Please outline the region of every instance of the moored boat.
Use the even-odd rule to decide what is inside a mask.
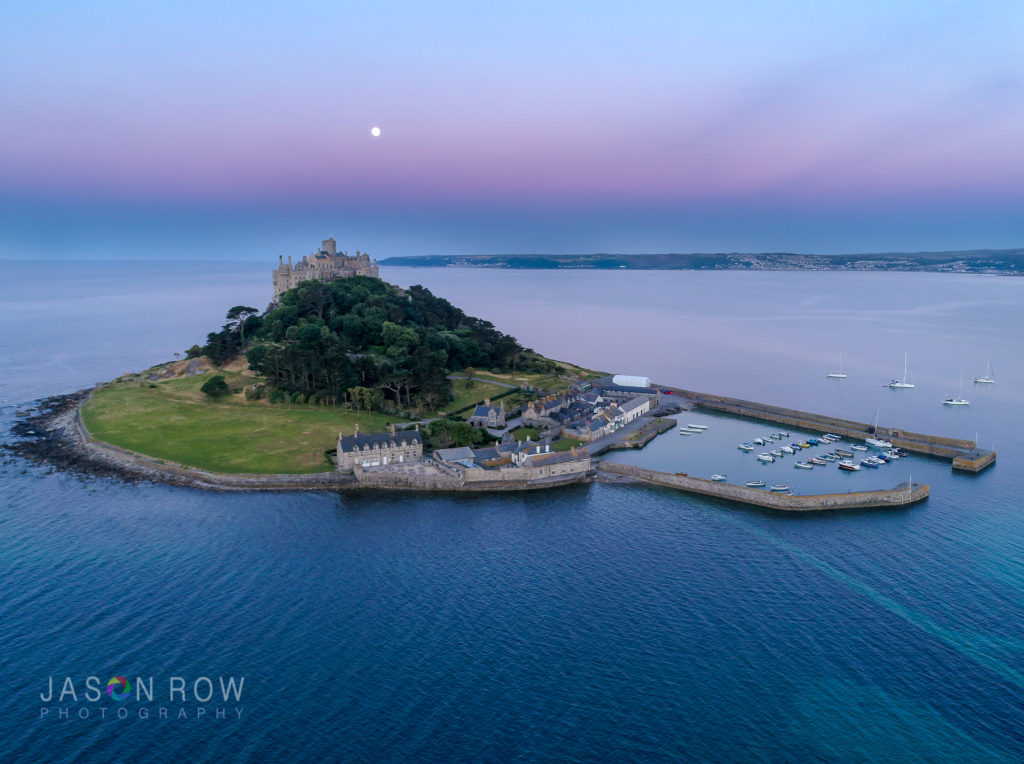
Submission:
[[[785,453],[790,454],[794,454],[796,453],[795,449],[790,446],[783,446],[780,450]]]
[[[995,382],[994,374],[992,370],[991,360],[989,360],[985,375],[980,377],[974,377],[974,383],[980,383],[991,384]]]
[[[828,462],[818,457],[809,457],[806,461],[812,464],[820,466],[827,466]]]
[[[813,465],[805,461],[799,461],[794,463],[794,468],[805,469],[813,469]]]
[[[789,491],[789,486],[786,484],[772,484],[769,489],[774,492],[784,492]]]
[[[770,451],[771,455],[777,458],[781,458],[783,456],[783,452],[778,449],[774,449]]]
[[[721,474],[716,473],[711,476],[711,481],[722,482],[726,481],[726,476]]]
[[[836,455],[842,457],[849,458],[853,457],[853,452],[849,450],[840,449],[836,448],[835,452]]]
[[[863,446],[858,444],[853,444],[852,446],[851,444],[851,449],[855,451],[866,451],[868,450],[867,446]]]
[[[753,439],[753,443],[757,445],[762,446],[766,445],[766,444],[763,438],[758,437],[758,438]]]
[[[691,423],[686,425],[687,428],[700,430],[704,430],[708,429],[708,425],[704,425],[694,424]]]
[[[747,487],[765,487],[766,484],[765,481],[749,481],[746,483]]]
[[[838,462],[838,468],[843,470],[854,471],[858,471],[862,468],[853,462],[848,460]]]
[[[878,462],[872,459],[864,459],[860,461],[860,465],[864,467],[876,468],[880,465]]]
[[[767,463],[771,463],[775,461],[775,458],[768,453],[762,453],[757,456],[757,460]]]
[[[738,449],[746,452],[750,452],[754,450],[754,446],[749,443],[742,443],[738,445]]]
[[[902,379],[894,379],[889,382],[887,386],[893,389],[907,389],[914,388],[914,384],[907,382],[907,355],[905,352],[905,358],[904,373]]]

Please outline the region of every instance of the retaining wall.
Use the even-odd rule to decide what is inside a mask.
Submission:
[[[814,511],[905,506],[927,499],[930,486],[914,482],[911,487],[904,483],[891,490],[882,490],[833,494],[790,496],[754,488],[699,478],[661,472],[624,464],[603,462],[599,466],[600,470],[637,479],[643,482],[714,497],[785,511]]]

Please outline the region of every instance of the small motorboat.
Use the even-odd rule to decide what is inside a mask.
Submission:
[[[789,491],[789,486],[786,484],[774,484],[770,486],[770,490],[774,492],[785,492]]]
[[[889,460],[897,460],[901,457],[894,449],[889,451],[883,452],[883,455],[889,458]]]
[[[839,458],[833,454],[829,453],[830,454],[821,454],[818,458],[823,460],[827,462],[834,463],[840,460]]]
[[[775,461],[775,457],[772,456],[768,453],[762,453],[757,456],[757,460],[767,463],[772,463]]]
[[[853,452],[848,450],[838,449],[838,448],[834,450],[836,455],[842,457],[850,458],[853,456]]]
[[[694,424],[691,423],[686,425],[687,428],[701,430],[705,430],[709,427],[705,425]]]
[[[805,461],[799,461],[794,463],[794,468],[805,469],[813,469],[813,465]]]
[[[842,470],[854,471],[858,471],[862,468],[853,462],[848,460],[838,462],[838,468]]]
[[[880,465],[876,460],[870,459],[863,459],[860,463],[862,467],[876,468]]]
[[[711,476],[711,481],[722,482],[726,481],[726,476],[721,474],[716,473]]]
[[[790,454],[794,454],[797,452],[790,446],[784,446],[780,449],[783,453]]]
[[[766,484],[765,481],[749,481],[746,483],[747,487],[765,487]]]
[[[864,446],[857,444],[853,444],[855,445],[851,445],[851,449],[855,451],[866,451],[869,449],[865,446]]]
[[[809,457],[807,460],[809,463],[820,466],[827,466],[828,462],[818,457]]]
[[[781,458],[783,456],[783,452],[778,449],[774,449],[770,451],[771,455],[777,458]]]
[[[679,434],[684,436],[688,436],[692,435],[692,433],[688,431],[684,430],[679,430]]]
[[[808,449],[811,447],[810,443],[805,441],[802,441],[797,444],[801,449]]]
[[[762,446],[766,445],[766,444],[763,438],[758,437],[758,438],[753,439],[753,443],[757,445]]]
[[[749,443],[742,443],[738,445],[738,449],[746,452],[750,452],[754,450],[754,446]]]
[[[813,446],[816,446],[821,444],[821,440],[820,442],[818,438],[811,437],[807,439],[808,443]]]

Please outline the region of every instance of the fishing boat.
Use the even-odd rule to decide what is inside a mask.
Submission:
[[[705,430],[709,427],[705,425],[694,424],[686,424],[686,428],[700,430]]]
[[[738,449],[746,452],[750,452],[754,450],[754,446],[749,443],[742,443],[738,445]]]
[[[794,463],[794,468],[805,469],[813,469],[813,465],[805,461],[799,461]]]
[[[749,481],[746,483],[747,487],[765,487],[766,484],[765,481]]]
[[[845,379],[847,375],[842,369],[842,354],[840,354],[840,361],[838,370],[830,371],[827,375],[828,378]]]
[[[780,450],[784,453],[791,454],[795,454],[796,452],[794,448],[790,446],[782,446]]]
[[[809,457],[806,461],[812,464],[820,466],[827,466],[828,462],[818,457]]]
[[[994,374],[992,368],[991,362],[989,359],[985,375],[981,377],[974,377],[974,383],[980,383],[991,384],[995,382]]]
[[[770,451],[771,455],[777,458],[781,458],[783,456],[783,452],[778,449],[774,449]]]
[[[914,384],[907,382],[907,355],[905,352],[905,358],[904,371],[902,379],[894,379],[889,382],[887,386],[893,389],[903,389],[914,388]]]
[[[774,492],[784,492],[789,491],[789,486],[786,484],[772,484],[769,489]]]
[[[836,455],[842,457],[849,458],[853,457],[853,452],[849,450],[840,449],[836,448],[835,452]]]
[[[957,396],[944,399],[942,404],[952,406],[961,406],[970,405],[970,401],[965,399],[962,397],[963,383],[963,371],[961,368],[960,381],[960,388]]]
[[[768,453],[762,453],[757,456],[757,460],[767,463],[773,463],[776,459]]]
[[[858,471],[862,468],[853,462],[848,460],[838,462],[838,468],[842,470],[853,471]]]
[[[712,481],[720,482],[724,482],[726,480],[726,476],[721,474],[716,473],[711,476]]]

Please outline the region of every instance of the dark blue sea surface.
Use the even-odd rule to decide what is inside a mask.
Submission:
[[[548,355],[610,371],[650,375],[663,382],[870,421],[973,439],[1000,451],[997,466],[978,476],[954,476],[946,463],[916,457],[845,482],[923,480],[933,488],[929,501],[907,509],[796,515],[774,513],[658,489],[605,485],[483,496],[211,492],[74,477],[14,460],[0,466],[0,663],[6,691],[0,695],[0,734],[4,761],[420,761],[1019,761],[1024,759],[1024,550],[1024,279],[915,274],[553,272],[392,269],[381,275],[399,284],[422,283]],[[167,358],[204,338],[233,304],[266,305],[270,292],[268,266],[121,263],[115,272],[70,262],[59,272],[0,261],[0,426],[39,396],[69,392]],[[711,423],[706,435],[684,438],[671,431],[628,459],[664,470],[730,472],[746,469],[734,437],[778,428],[696,412],[679,419]],[[980,375],[991,357],[998,382],[964,389],[973,405],[951,411],[940,399],[957,391],[960,369]],[[907,351],[915,390],[889,390],[881,384],[901,372]],[[245,677],[240,700],[222,701],[218,680]],[[79,697],[43,701],[52,676],[57,696],[69,676]],[[795,484],[799,471],[784,463],[761,470]],[[121,702],[105,690],[115,676],[134,685]],[[825,379],[841,353],[848,379]],[[188,687],[185,701],[168,695],[174,676]],[[213,701],[196,700],[205,676],[216,689]],[[85,698],[87,677],[99,678],[99,700]],[[154,700],[134,694],[152,676]]]

